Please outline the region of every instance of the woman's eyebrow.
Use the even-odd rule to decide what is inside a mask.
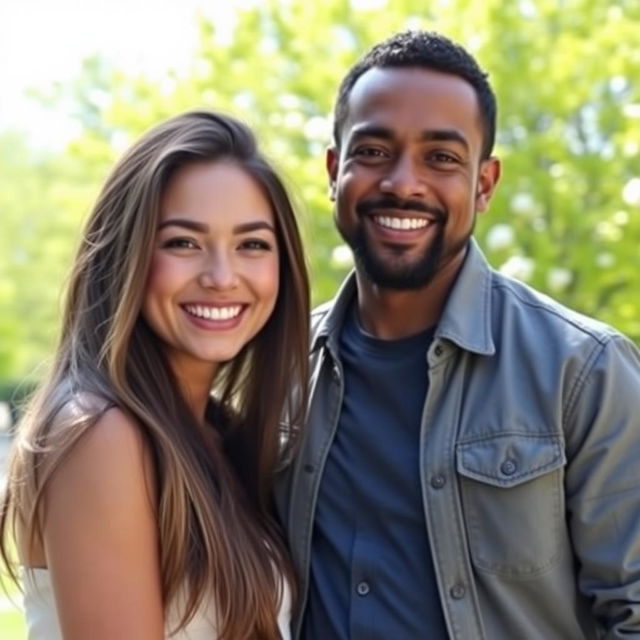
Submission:
[[[170,226],[174,226],[183,228],[200,233],[207,233],[209,230],[209,225],[189,219],[180,218],[166,220],[159,224],[158,231]],[[246,233],[259,230],[266,230],[275,233],[273,225],[266,221],[262,220],[257,220],[240,224],[233,227],[233,233],[238,234]]]

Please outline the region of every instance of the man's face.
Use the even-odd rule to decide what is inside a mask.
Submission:
[[[357,269],[379,287],[394,289],[414,289],[427,285],[444,267],[460,265],[474,227],[476,212],[486,208],[499,175],[497,159],[480,160],[483,137],[482,124],[474,88],[464,80],[454,75],[417,68],[374,68],[362,75],[353,87],[349,100],[349,110],[341,134],[341,150],[328,149],[327,162],[337,228],[354,252]]]

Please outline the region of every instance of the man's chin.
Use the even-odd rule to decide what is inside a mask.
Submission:
[[[338,226],[340,232],[343,238],[351,248],[354,254],[357,270],[376,286],[386,289],[395,290],[416,290],[427,286],[435,276],[438,271],[443,251],[443,235],[438,233],[431,247],[420,255],[411,257],[402,252],[394,254],[385,252],[381,255],[374,250],[362,228],[349,235]]]
[[[437,265],[428,264],[410,265],[390,265],[371,260],[367,257],[361,257],[357,262],[359,267],[373,284],[381,288],[401,291],[404,290],[414,290],[422,288],[428,285],[437,272]]]

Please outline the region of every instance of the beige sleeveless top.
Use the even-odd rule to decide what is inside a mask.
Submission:
[[[23,601],[28,633],[28,640],[63,640],[58,621],[50,575],[48,569],[22,569],[22,578],[24,589],[24,596]],[[165,637],[171,640],[215,640],[216,619],[213,607],[210,603],[200,609],[184,629],[173,635],[169,635],[170,630],[176,627],[177,617],[169,615],[165,627],[167,631]],[[282,640],[290,640],[289,626],[291,613],[291,593],[285,582],[283,599],[278,617],[278,624]]]

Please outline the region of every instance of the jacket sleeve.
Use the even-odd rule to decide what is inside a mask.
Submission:
[[[566,480],[567,511],[577,563],[579,588],[591,601],[593,615],[601,626],[602,637],[608,640],[623,638],[640,638],[640,351],[624,337],[616,335],[596,346],[570,389],[565,411],[566,436],[568,461]]]

